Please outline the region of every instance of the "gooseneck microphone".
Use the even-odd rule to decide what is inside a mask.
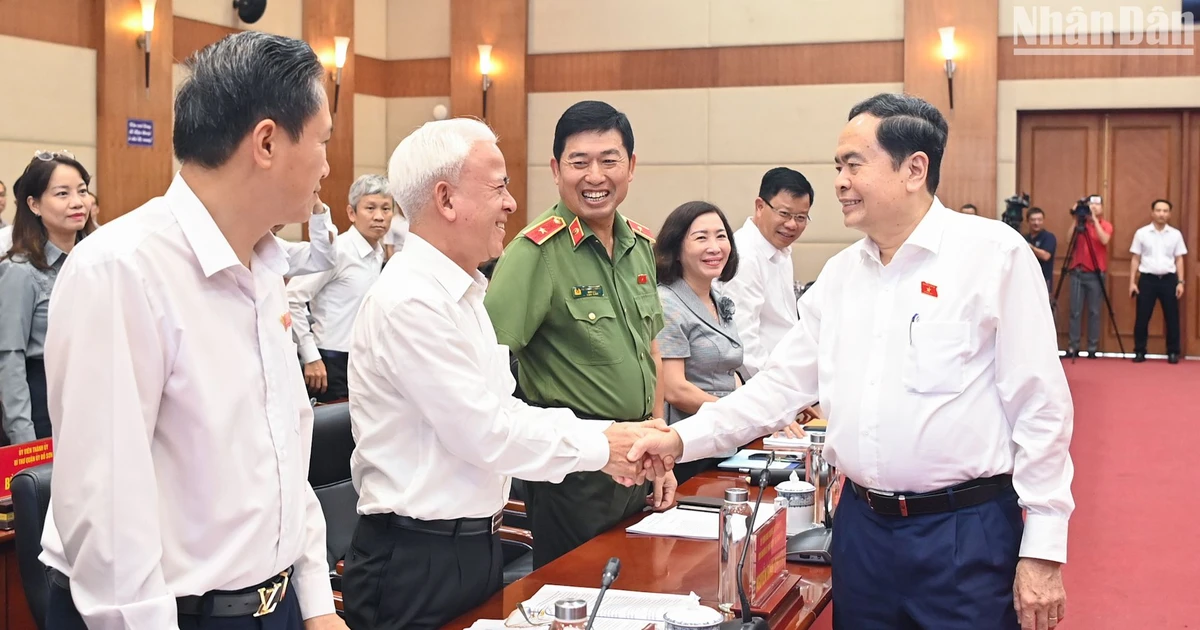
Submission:
[[[596,601],[593,607],[587,623],[586,630],[591,630],[602,600],[606,592],[617,578],[620,570],[620,559],[617,557],[611,557],[607,563],[602,576],[601,587]]]
[[[771,450],[765,465],[759,475],[758,484],[759,490],[748,527],[742,553],[738,564],[736,581],[738,594],[742,611],[742,619],[724,622],[719,626],[720,630],[769,630],[769,625],[765,619],[758,617],[753,618],[749,598],[745,588],[744,575],[744,567],[750,546],[750,538],[753,534],[758,512],[770,477],[770,469],[776,454]]]

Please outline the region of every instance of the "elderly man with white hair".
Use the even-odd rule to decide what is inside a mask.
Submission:
[[[389,194],[387,180],[379,175],[368,174],[359,177],[351,186],[346,211],[352,225],[336,238],[336,263],[330,270],[294,278],[288,283],[287,292],[293,333],[304,368],[304,376],[310,395],[320,402],[343,400],[348,397],[346,373],[354,320],[366,293],[379,277],[384,261],[382,240],[390,228],[394,204]]]
[[[505,347],[499,345],[483,302],[487,282],[477,267],[502,253],[506,222],[515,209],[504,159],[491,129],[477,120],[460,118],[427,123],[401,142],[390,160],[389,181],[394,198],[408,214],[411,228],[403,250],[391,260],[365,298],[354,327],[349,364],[350,403],[356,446],[351,462],[354,485],[359,494],[359,520],[346,561],[343,589],[346,618],[350,627],[386,630],[436,628],[486,599],[501,587],[502,557],[498,528],[512,477],[557,482],[573,471],[602,471],[640,484],[639,469],[626,456],[633,440],[666,425],[643,423],[616,423],[577,419],[569,410],[530,407],[512,396],[515,387]]]

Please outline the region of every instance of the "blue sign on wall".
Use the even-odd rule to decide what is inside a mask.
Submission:
[[[154,138],[154,125],[152,120],[128,119],[127,126],[127,142],[129,146],[153,146]]]

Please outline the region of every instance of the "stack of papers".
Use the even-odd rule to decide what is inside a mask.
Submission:
[[[781,432],[774,435],[763,438],[763,447],[770,448],[806,450],[811,446],[811,440],[807,435],[800,438],[794,438],[788,437]]]
[[[717,541],[719,534],[720,514],[715,512],[684,509],[677,507],[664,512],[651,514],[637,523],[627,528],[627,533],[666,537]],[[763,502],[760,507],[754,527],[756,531],[775,513],[775,505]]]
[[[660,594],[610,589],[606,594],[596,615],[593,630],[643,630],[652,623],[655,628],[663,628],[663,615],[672,608],[699,606],[699,598],[696,594],[684,595]],[[544,624],[552,621],[555,602],[566,599],[581,599],[587,602],[587,611],[592,612],[600,589],[551,585],[545,585],[530,599],[523,604],[532,621],[536,624]],[[532,627],[518,609],[514,611],[500,627],[515,628],[527,628]],[[492,621],[480,621],[471,627],[480,630],[497,628]]]

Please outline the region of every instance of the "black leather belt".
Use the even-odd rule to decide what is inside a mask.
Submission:
[[[271,614],[287,595],[293,568],[290,567],[282,573],[253,587],[237,591],[212,591],[204,595],[179,597],[176,601],[178,614],[192,616],[231,617],[259,617]],[[66,590],[70,591],[69,578],[55,569],[48,569],[49,577],[54,584]]]
[[[1012,487],[1012,475],[1005,474],[966,482],[943,490],[910,495],[867,489],[848,479],[846,481],[851,490],[868,505],[872,511],[880,515],[905,517],[943,513],[974,506],[990,501]]]
[[[393,514],[380,514],[370,515],[371,518],[383,518],[392,527],[428,534],[453,537],[458,536],[491,535],[499,531],[503,515],[503,509],[490,517],[480,518],[464,518],[449,520],[424,520]]]

